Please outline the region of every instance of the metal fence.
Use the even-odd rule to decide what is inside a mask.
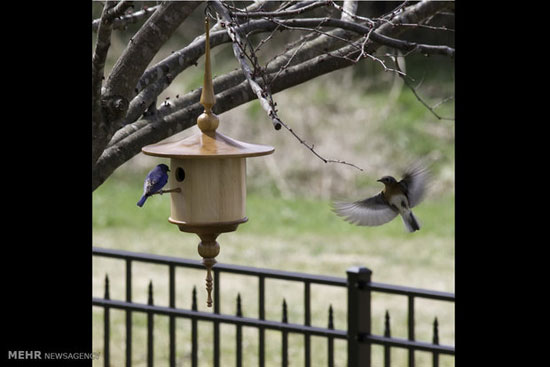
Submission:
[[[163,315],[169,317],[169,366],[176,366],[176,318],[191,319],[191,366],[198,366],[197,321],[210,321],[213,325],[213,366],[220,367],[220,324],[231,324],[236,326],[236,366],[242,366],[242,327],[252,327],[258,330],[258,349],[259,366],[265,366],[265,330],[276,330],[281,332],[282,344],[281,353],[283,366],[288,366],[288,333],[296,333],[304,336],[304,363],[306,367],[311,366],[311,336],[326,337],[328,366],[334,366],[334,339],[347,340],[347,366],[352,367],[371,367],[371,345],[381,345],[384,349],[384,366],[391,366],[391,348],[403,348],[408,350],[408,367],[415,366],[415,351],[431,352],[434,366],[439,366],[439,354],[455,355],[455,347],[439,344],[438,319],[434,319],[432,344],[415,340],[415,299],[427,299],[454,302],[455,294],[386,284],[371,281],[372,272],[364,267],[355,267],[347,270],[347,278],[315,275],[218,263],[213,269],[214,279],[214,297],[213,312],[198,311],[194,289],[191,309],[175,308],[176,284],[175,271],[177,267],[204,269],[200,261],[171,257],[100,248],[92,248],[93,256],[119,259],[125,262],[126,278],[126,296],[124,301],[110,299],[109,280],[106,275],[104,298],[92,298],[93,306],[104,308],[104,366],[110,366],[110,309],[117,309],[126,311],[126,366],[132,366],[132,312],[139,312],[147,314],[147,366],[153,366],[154,324],[154,315]],[[277,279],[304,283],[304,324],[288,323],[286,301],[282,305],[282,318],[281,322],[265,319],[265,279]],[[231,273],[258,278],[259,318],[242,317],[240,294],[237,298],[237,311],[235,315],[220,314],[219,286],[222,273]],[[373,292],[402,295],[408,298],[408,339],[391,337],[389,314],[386,310],[384,335],[371,334],[371,296]],[[311,325],[311,287],[315,284],[347,288],[347,330],[334,329],[332,307],[328,311],[328,326],[324,328]],[[153,283],[149,284],[148,304],[132,303],[132,266],[134,262],[160,264],[168,267],[169,306],[156,306],[153,299]]]

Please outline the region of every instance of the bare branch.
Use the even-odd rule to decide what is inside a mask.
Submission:
[[[323,36],[332,38],[336,41],[352,44],[352,42],[342,37],[342,32],[322,32],[318,28],[329,25],[338,26],[359,33],[364,33],[366,37],[361,45],[356,45],[357,49],[361,49],[362,53],[357,58],[368,57],[378,62],[383,66],[385,71],[396,71],[386,67],[383,61],[365,52],[365,47],[373,34],[375,34],[373,38],[386,45],[397,46],[410,52],[422,52],[426,54],[434,52],[454,55],[454,50],[444,46],[437,46],[423,45],[394,39],[373,33],[374,29],[349,22],[337,23],[339,19],[323,18],[316,19],[282,20],[269,20],[254,21],[234,27],[236,33],[267,31],[274,31],[280,27],[297,30],[313,31]],[[196,38],[191,44],[150,68],[144,73],[137,85],[136,91],[140,91],[153,83],[155,87],[151,89],[160,92],[165,88],[158,88],[159,84],[167,86],[163,78],[169,73],[174,77],[191,65],[195,65],[198,59],[204,52],[204,35]],[[139,116],[153,100],[153,95],[149,93],[151,98],[144,103],[134,104],[130,107],[129,116]],[[230,40],[226,32],[220,31],[211,34],[211,48]],[[331,43],[323,39],[323,48],[329,49]],[[299,50],[295,50],[288,61],[292,61]],[[256,48],[254,52],[268,40],[264,39]],[[291,26],[287,24],[303,24],[304,27]],[[127,124],[134,120],[126,118],[123,124]],[[248,55],[240,50],[239,54]],[[134,112],[133,108],[137,108]]]
[[[376,30],[370,34],[370,39],[377,43],[406,52],[416,51],[426,54],[439,54],[454,57],[455,52],[454,48],[442,45],[430,45],[392,38]],[[338,19],[330,18],[309,18],[307,19],[299,19],[277,20],[277,24],[283,24],[290,27],[314,27],[319,26],[336,27],[349,30],[359,34],[368,35],[373,27],[366,26],[359,24]]]
[[[358,4],[359,3],[355,0],[344,0],[343,3],[341,17],[342,20],[350,21],[354,19],[353,16],[355,16],[357,12]],[[331,1],[330,1],[332,5],[335,2]]]
[[[115,6],[115,2],[111,1],[107,1],[104,6],[100,20],[96,44],[92,58],[92,139],[102,140],[108,133],[108,129],[103,117],[101,101],[101,91],[102,81],[104,77],[104,68],[107,55],[111,42],[111,20],[108,15],[110,10]],[[92,166],[101,152],[103,147],[99,146],[93,146],[92,151]]]
[[[315,8],[329,5],[332,1],[315,1],[310,4],[300,8],[290,10],[282,11],[264,12],[260,11],[256,12],[231,12],[231,15],[240,18],[250,18],[273,17],[279,18],[286,17],[292,17],[306,12]]]
[[[249,61],[251,77],[261,90],[269,91],[265,98],[269,106],[276,112],[271,95],[322,75],[354,64],[360,60],[373,54],[384,43],[374,42],[373,37],[377,34],[392,38],[398,37],[407,27],[392,26],[387,22],[379,22],[376,27],[355,24],[364,28],[358,32],[345,23],[338,25],[332,20],[323,23],[323,27],[338,28],[325,33],[337,35],[351,30],[354,34],[364,36],[358,41],[347,41],[346,46],[337,45],[342,41],[324,34],[311,39],[311,34],[286,49],[284,53],[273,60],[269,67],[261,68],[253,56],[254,48],[244,43],[237,49],[247,51],[247,55],[243,55],[243,62]],[[129,124],[117,132],[93,168],[93,190],[97,187],[118,167],[139,152],[142,146],[156,142],[195,125],[197,116],[204,110],[198,102],[201,89],[186,94],[182,97],[171,100],[172,108],[160,109],[156,114]],[[259,97],[252,89],[242,69],[216,78],[214,82],[217,103],[214,107],[214,112],[219,114]],[[393,14],[390,21],[408,24],[417,23],[449,7],[445,2],[432,2],[424,1],[405,8],[398,14]],[[271,32],[280,25],[265,19],[257,19],[238,25],[234,22],[230,25],[243,35],[247,32]],[[318,19],[278,19],[279,23],[289,26],[307,27],[306,23],[296,23],[296,21],[310,22],[310,28],[319,25]],[[154,82],[166,86],[166,74],[177,75],[172,68],[168,70],[159,68],[162,72],[156,76],[147,88],[152,87]],[[289,10],[310,5],[311,1],[291,2],[279,8]],[[226,32],[222,32],[220,44],[231,40]],[[313,144],[307,143],[303,145],[316,150]],[[333,52],[327,49],[332,47],[341,47]],[[274,80],[272,79],[278,72],[279,76]],[[419,50],[409,50],[405,52],[416,52]],[[211,43],[213,35],[217,32],[211,32]],[[285,70],[279,73],[281,66]],[[223,78],[227,83],[220,83]],[[216,26],[222,26],[220,21]],[[231,22],[222,22],[226,25]],[[305,140],[295,136],[299,140]]]
[[[98,29],[99,29],[95,47],[92,57],[92,100],[99,102],[99,96],[100,98],[102,80],[104,76],[104,70],[105,62],[110,45],[110,41],[112,26],[108,14],[108,10],[116,4],[112,1],[107,1],[104,6],[99,22]]]
[[[417,89],[413,86],[412,86],[407,77],[406,77],[401,74],[399,74],[402,78],[404,82],[414,94],[418,101],[422,103],[437,119],[442,120],[449,120],[453,121],[456,119],[447,117],[443,117],[436,113],[434,109],[442,103],[443,103],[443,101],[438,103],[435,107],[431,107],[425,102],[423,98],[422,99],[416,90]],[[396,69],[400,70],[398,62],[397,57],[394,57],[394,62]],[[449,98],[445,99],[449,101]]]
[[[232,45],[233,51],[250,86],[256,95],[263,109],[265,110],[272,121],[275,129],[278,130],[281,128],[281,124],[274,109],[267,98],[271,94],[262,89],[254,79],[249,65],[244,61],[245,53],[245,43],[239,34],[239,32],[236,28],[232,26],[232,20],[228,12],[222,4],[218,1],[212,1],[213,6],[216,10],[219,16],[226,22],[227,32],[232,41]]]
[[[161,47],[168,39],[177,28],[192,12],[201,2],[165,2],[160,5],[157,10],[147,21],[142,28],[138,31],[113,68],[106,85],[106,95],[118,95],[129,100],[135,94],[134,90],[138,81],[149,63]]]
[[[357,7],[357,6],[353,7],[352,5],[345,6],[348,1],[344,1],[344,6],[339,5],[333,1],[331,1],[331,6],[332,6],[341,11],[341,19],[344,20],[349,21],[354,20],[365,21],[371,25],[371,26],[375,24],[375,22],[369,18],[364,17],[356,15]]]
[[[135,93],[135,87],[141,75],[151,60],[180,24],[201,2],[165,2],[160,5],[158,9],[147,21],[142,28],[138,31],[113,68],[104,87],[104,92],[101,97],[101,109],[103,120],[100,125],[96,123],[92,127],[93,138],[92,151],[92,164],[96,161],[102,153],[115,132],[120,126],[120,122],[126,114],[131,100]],[[122,4],[128,4],[128,2],[123,2],[113,8],[111,15],[116,16],[122,9]]]
[[[146,19],[150,16],[156,11],[159,6],[157,4],[156,6],[145,8],[129,14],[121,15],[115,18],[112,23],[112,29],[123,29],[129,24],[137,23],[139,21]],[[96,19],[92,21],[92,31],[97,31],[98,27],[99,27],[100,19]]]

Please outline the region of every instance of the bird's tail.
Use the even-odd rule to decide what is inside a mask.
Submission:
[[[417,219],[414,215],[412,211],[408,211],[408,212],[402,214],[401,216],[404,224],[408,232],[412,232],[416,231],[420,229],[420,227],[419,223]]]
[[[147,195],[143,195],[139,201],[137,202],[137,206],[142,207],[144,204],[147,198]]]

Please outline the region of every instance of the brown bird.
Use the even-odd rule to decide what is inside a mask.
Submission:
[[[429,175],[428,168],[422,163],[418,162],[410,167],[404,172],[402,180],[398,182],[393,176],[385,176],[376,181],[384,183],[384,188],[381,192],[374,196],[363,200],[352,202],[333,202],[333,208],[336,213],[350,223],[363,226],[377,226],[392,221],[399,213],[408,232],[413,232],[420,229],[420,224],[411,209],[421,202],[424,196]]]

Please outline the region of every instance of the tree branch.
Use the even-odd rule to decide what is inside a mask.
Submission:
[[[108,130],[103,118],[101,108],[101,91],[102,81],[104,77],[104,70],[105,62],[110,45],[110,41],[112,28],[111,21],[108,14],[109,10],[115,6],[115,1],[107,1],[104,6],[100,20],[96,44],[92,58],[92,139],[99,139],[106,135]],[[92,147],[92,166],[101,152],[101,147],[96,148]]]
[[[105,85],[101,101],[103,118],[102,129],[98,131],[97,126],[93,126],[92,163],[97,160],[116,130],[121,126],[117,124],[126,114],[130,101],[135,93],[134,89],[141,75],[153,57],[181,23],[201,2],[166,2],[161,4],[157,10],[145,23],[142,28],[138,31],[113,68]],[[122,9],[121,3],[113,8],[118,11]],[[118,14],[114,10],[113,15]]]
[[[435,108],[443,102],[438,103],[436,106],[432,107],[427,104],[420,96],[416,90],[417,89],[413,86],[411,84],[406,76],[399,74],[399,75],[403,80],[405,84],[412,92],[415,96],[417,100],[427,108],[437,119],[442,120],[450,120],[454,121],[454,118],[444,117],[440,116],[439,114],[435,112]],[[397,58],[398,57],[394,57],[394,63],[397,70],[400,70]]]
[[[290,10],[282,11],[263,12],[261,11],[253,12],[255,11],[246,12],[233,11],[229,14],[238,18],[250,18],[273,17],[281,18],[284,17],[292,17],[306,12],[315,8],[329,5],[332,1],[316,1],[303,7]]]
[[[132,125],[142,124],[141,128],[123,138],[105,150],[94,168],[92,185],[94,190],[117,168],[136,154],[140,152],[143,146],[157,142],[196,124],[196,118],[204,111],[198,100],[201,94],[194,91],[196,102],[165,116],[157,116],[146,122],[141,120]],[[276,93],[335,70],[350,66],[354,63],[347,59],[333,57],[329,55],[321,55],[302,63],[287,68],[282,76],[271,84],[271,92]],[[216,94],[216,103],[213,109],[213,113],[220,114],[252,100],[258,97],[250,87],[246,79],[237,85],[221,91]],[[354,52],[350,45],[343,52]],[[266,78],[274,77],[273,73]]]
[[[137,23],[139,21],[147,18],[153,14],[159,6],[158,5],[148,8],[144,8],[135,12],[128,14],[119,16],[114,19],[112,23],[112,29],[123,29],[129,24]],[[100,19],[96,19],[92,21],[92,31],[96,32],[99,26]]]
[[[223,21],[226,22],[227,32],[232,41],[232,45],[233,51],[250,86],[256,95],[262,107],[267,113],[277,131],[281,128],[281,123],[270,101],[267,99],[270,93],[262,88],[254,79],[250,67],[245,60],[245,43],[239,33],[241,31],[236,29],[233,25],[231,17],[226,8],[218,1],[216,0],[211,2],[216,11]]]
[[[135,94],[134,90],[138,81],[148,65],[160,48],[168,39],[176,29],[191,13],[201,2],[166,2],[161,4],[152,16],[148,19],[140,30],[135,35],[113,68],[106,85],[106,95],[119,95],[124,97],[129,100]]]
[[[319,76],[354,64],[363,58],[360,53],[372,54],[380,47],[380,43],[368,42],[361,45],[351,43],[330,54],[323,48],[325,44],[336,45],[339,41],[322,35],[310,40],[297,42],[295,46],[287,50],[284,55],[274,59],[274,63],[265,68],[263,77],[256,75],[256,82],[261,89],[269,87],[270,93],[276,93]],[[99,186],[116,168],[139,152],[142,146],[157,142],[194,125],[197,117],[202,111],[202,106],[198,103],[200,89],[173,100],[174,104],[172,108],[162,109],[155,115],[126,126],[119,131],[119,139],[113,139],[108,148],[103,153],[94,168],[93,181],[93,189]],[[217,101],[213,111],[219,114],[259,97],[251,88],[241,69],[214,79],[214,85]],[[444,9],[449,5],[441,2],[421,2],[408,8],[393,18],[392,22],[400,19],[405,23],[416,23]],[[255,32],[273,31],[278,24],[263,19],[248,22],[234,27],[242,32],[246,29]],[[376,33],[392,38],[401,34],[405,27],[392,26],[388,24],[381,24],[376,28]],[[279,68],[285,66],[285,69],[276,80],[270,80],[280,71],[275,66]],[[345,32],[347,29],[337,29],[329,32]],[[295,5],[306,6],[312,2],[303,2]],[[295,20],[279,19],[283,23]],[[271,81],[269,86],[265,85],[265,80]],[[370,32],[370,27],[362,26]],[[223,78],[227,84],[220,83]],[[364,30],[358,34],[365,35]]]

